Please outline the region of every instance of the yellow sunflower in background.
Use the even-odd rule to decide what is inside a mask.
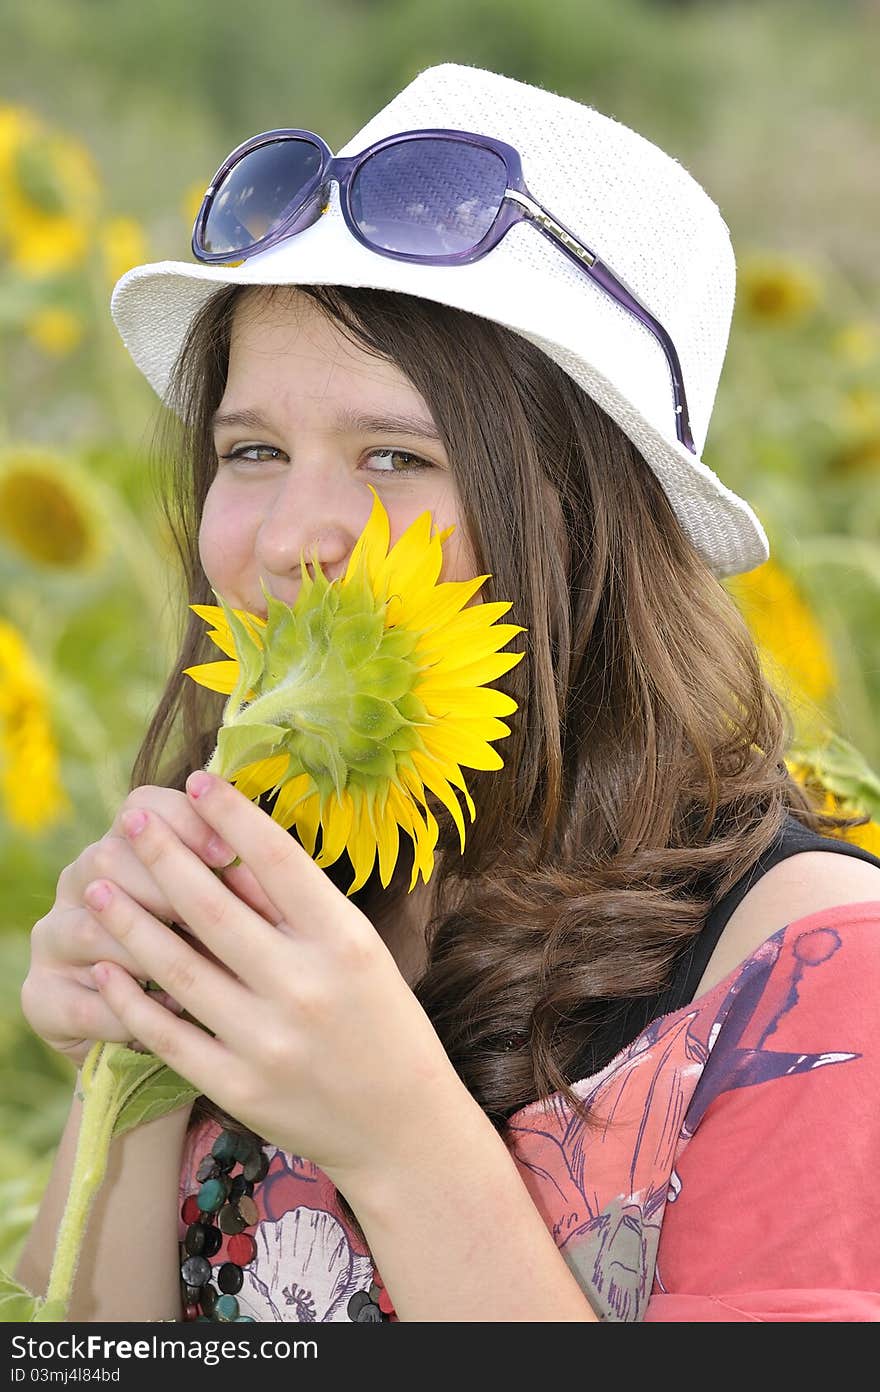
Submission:
[[[46,354],[51,357],[63,357],[75,350],[84,337],[86,327],[82,317],[62,306],[47,306],[37,310],[24,319],[24,329],[29,339]]]
[[[821,710],[836,686],[833,655],[821,628],[792,578],[771,558],[753,570],[724,580],[724,586],[735,600],[757,644],[768,678],[791,702],[805,722],[811,722],[817,707]]]
[[[84,571],[93,569],[103,558],[106,550],[93,485],[86,474],[70,459],[63,460],[48,451],[32,446],[18,446],[0,450],[0,544],[10,545],[32,562],[57,568]]]
[[[0,617],[0,808],[12,825],[32,834],[52,825],[71,811],[69,800],[61,783],[59,754],[52,729],[46,683],[18,630]]]
[[[786,766],[797,783],[807,789],[819,811],[844,816],[863,815],[868,809],[850,798],[842,796],[829,787],[827,780],[835,781],[833,771],[827,772],[822,766],[821,754],[809,759],[795,752],[791,757],[785,760]],[[880,858],[880,822],[873,816],[870,821],[861,826],[832,833],[840,839],[856,845]]]
[[[401,828],[413,840],[412,891],[420,870],[426,884],[433,870],[438,825],[426,803],[426,789],[435,795],[454,819],[464,851],[466,827],[455,789],[461,791],[472,822],[477,814],[460,769],[500,769],[504,762],[490,743],[511,733],[500,718],[518,709],[512,697],[485,686],[514,667],[526,654],[498,652],[523,627],[495,622],[512,607],[509,602],[469,604],[490,576],[439,584],[443,545],[455,528],[431,536],[431,514],[423,512],[389,551],[390,521],[375,489],[372,514],[340,580],[328,583],[316,561],[313,579],[301,557],[303,581],[296,603],[289,607],[265,592],[268,620],[220,605],[191,605],[192,610],[212,626],[209,636],[230,660],[186,668],[185,674],[210,689],[229,694],[215,751],[206,768],[228,779],[250,798],[277,791],[272,817],[287,829],[294,825],[305,849],[314,856],[318,829],[323,833],[318,865],[329,866],[346,850],[356,871],[348,895],[366,883],[378,854],[381,883],[388,886],[397,860]]]
[[[87,148],[64,133],[49,128],[32,113],[21,107],[0,106],[0,240],[5,242],[10,266],[28,277],[43,277],[79,267],[86,260],[99,208],[100,184],[97,169]]]
[[[130,216],[116,216],[107,219],[100,227],[99,239],[105,274],[108,284],[112,287],[121,276],[133,267],[147,260],[149,253],[146,238],[141,224]]]
[[[806,319],[822,300],[822,283],[812,267],[788,257],[766,253],[755,253],[745,258],[739,273],[739,302],[750,318],[770,323],[793,323]]]

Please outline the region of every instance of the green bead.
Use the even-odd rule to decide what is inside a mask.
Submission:
[[[254,1317],[243,1315],[238,1315],[234,1322],[256,1322]]]
[[[213,1318],[215,1322],[235,1322],[239,1314],[239,1304],[235,1296],[230,1294],[222,1294],[215,1302],[213,1310]]]
[[[233,1154],[235,1159],[243,1165],[254,1153],[258,1148],[251,1137],[240,1134],[233,1138]]]
[[[207,1213],[219,1210],[225,1202],[230,1188],[229,1182],[224,1178],[219,1177],[205,1181],[201,1186],[198,1192],[197,1202],[200,1210]]]
[[[223,1130],[213,1143],[211,1153],[216,1160],[225,1161],[236,1158],[236,1142],[237,1138],[234,1133]]]

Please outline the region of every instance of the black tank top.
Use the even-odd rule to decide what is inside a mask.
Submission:
[[[573,1080],[589,1077],[600,1070],[654,1020],[679,1009],[692,1000],[714,950],[728,921],[748,891],[776,864],[802,851],[821,850],[855,857],[880,867],[880,859],[865,849],[831,836],[823,836],[807,828],[789,812],[779,836],[710,911],[704,928],[681,953],[668,986],[655,996],[632,999],[611,1008],[608,1018],[594,1036],[571,1076]]]

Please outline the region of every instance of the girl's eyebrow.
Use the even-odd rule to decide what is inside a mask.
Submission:
[[[429,418],[399,414],[366,414],[350,410],[344,410],[336,417],[336,429],[342,433],[379,433],[386,432],[433,440],[441,444],[441,438],[434,423]],[[272,430],[271,422],[257,410],[243,409],[235,411],[217,411],[212,418],[212,431],[224,427],[235,427],[262,430]]]

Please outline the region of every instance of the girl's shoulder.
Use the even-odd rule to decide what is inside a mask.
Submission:
[[[812,914],[851,905],[874,903],[880,916],[880,865],[832,851],[808,850],[789,857],[767,870],[744,897],[727,922],[694,994],[694,1000],[710,991],[782,928]]]

